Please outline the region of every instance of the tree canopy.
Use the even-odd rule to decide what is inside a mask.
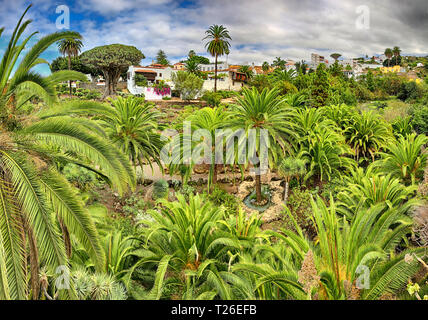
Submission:
[[[166,53],[162,50],[159,50],[156,57],[156,62],[159,64],[164,65],[166,66],[170,64],[169,59],[168,61]]]
[[[106,81],[106,87],[104,97],[108,96],[115,93],[117,83],[121,74],[127,70],[130,65],[135,65],[139,64],[141,60],[145,58],[144,54],[140,50],[133,46],[129,46],[120,44],[109,45],[96,47],[81,54],[82,63],[91,68],[94,68],[102,72]]]
[[[83,64],[80,57],[72,57],[71,60],[71,70],[80,72],[86,74],[90,74],[93,76],[101,75],[103,73],[98,70],[94,68],[87,65]],[[62,70],[68,70],[68,65],[67,58],[59,56],[50,63],[50,69],[53,73],[54,72]]]

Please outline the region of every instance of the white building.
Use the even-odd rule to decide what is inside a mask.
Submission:
[[[215,63],[211,63],[209,64],[198,64],[200,71],[205,72],[214,72],[215,70]],[[221,62],[217,64],[217,68],[218,72],[220,72],[228,69],[229,67],[228,63],[224,62]]]
[[[162,81],[163,81],[170,86],[171,90],[174,89],[174,84],[172,81],[172,74],[178,72],[179,70],[166,66],[154,64],[146,67],[138,66],[130,66],[127,75],[127,89],[132,95],[144,94],[147,100],[160,100],[166,96],[170,98],[171,94],[165,95],[158,95],[151,86]],[[240,91],[245,84],[246,80],[245,74],[238,72],[239,66],[230,66],[226,63],[218,64],[217,77],[217,90]],[[213,91],[214,87],[215,70],[214,64],[207,64],[205,65],[200,65],[203,73],[207,74],[207,78],[203,83],[203,91]],[[145,87],[139,86],[136,83],[136,78],[139,74],[144,76],[147,80],[149,85]]]
[[[323,63],[327,65],[328,67],[329,61],[325,59],[325,57],[315,53],[312,53],[311,56],[311,62],[310,67],[314,69],[316,69],[317,68],[319,64]]]
[[[172,90],[174,86],[172,79],[172,74],[177,71],[170,67],[157,64],[153,64],[147,67],[137,66],[130,66],[128,70],[127,77],[127,88],[130,93],[134,95],[140,94],[144,94],[147,100],[160,100],[165,96],[169,97],[172,95],[170,93],[166,95],[158,95],[150,85],[158,83],[161,81],[165,81],[165,83],[169,85]],[[135,79],[137,75],[142,75],[146,78],[149,85],[148,87],[142,87],[137,85]]]

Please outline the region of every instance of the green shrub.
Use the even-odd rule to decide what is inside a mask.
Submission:
[[[101,97],[102,93],[96,90],[88,90],[88,91],[85,96],[85,99],[92,100],[99,99]]]
[[[191,195],[195,194],[195,188],[187,184],[183,184],[185,185],[182,185],[179,191],[180,194],[184,195],[187,200],[188,200]]]
[[[138,217],[136,216],[142,215],[144,214],[146,210],[151,209],[151,206],[149,202],[145,202],[141,194],[137,193],[133,193],[135,194],[132,194],[124,200],[125,204],[122,208],[122,212],[127,216]]]
[[[311,195],[314,196],[317,194],[318,189],[312,190],[307,189],[303,190],[299,187],[295,187],[292,191],[289,196],[287,202],[287,207],[289,208],[292,215],[302,229],[307,231],[310,234],[315,234],[315,231],[312,219],[311,199]],[[292,222],[287,215],[285,218],[285,227],[289,229],[294,229]]]
[[[222,99],[226,99],[231,98],[234,94],[234,92],[233,91],[223,90],[218,90],[217,93],[221,95]]]
[[[428,105],[414,105],[410,111],[410,113],[412,116],[412,125],[415,131],[419,134],[424,134],[428,135]]]
[[[236,197],[235,196],[230,194],[217,186],[215,186],[213,191],[208,196],[208,197],[215,205],[219,206],[223,205],[227,214],[231,214],[236,215],[238,212],[239,205]]]
[[[169,186],[167,181],[163,179],[161,179],[159,180],[154,182],[153,189],[153,199],[156,200],[163,198],[167,198],[169,193]]]
[[[279,93],[283,95],[290,94],[294,94],[298,92],[298,90],[293,84],[288,81],[277,81],[275,85],[275,87],[281,92]]]
[[[146,87],[148,86],[148,82],[147,78],[143,75],[138,73],[136,73],[134,78],[135,82],[136,85],[142,87]]]
[[[217,106],[220,104],[222,97],[222,95],[217,92],[218,93],[214,92],[208,91],[204,93],[204,94],[201,98],[201,100],[205,101],[210,106]]]
[[[422,97],[423,93],[422,87],[417,84],[417,83],[413,81],[408,81],[410,82],[402,83],[401,85],[397,95],[397,98],[403,101],[412,100],[416,100]]]
[[[203,80],[197,76],[191,73],[184,71],[178,71],[177,73],[173,73],[172,80],[175,86],[175,89],[179,91],[182,99],[185,100],[189,100],[194,99],[198,96],[202,89],[203,85]]]
[[[99,187],[102,186],[102,182],[99,181],[95,173],[82,167],[78,166],[74,164],[67,164],[62,170],[64,175],[66,179],[77,187],[82,191],[86,191],[91,189],[95,186]]]

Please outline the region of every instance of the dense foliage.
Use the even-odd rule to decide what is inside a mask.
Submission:
[[[0,69],[0,299],[71,299],[94,300],[153,299],[282,299],[286,300],[427,299],[428,192],[427,147],[428,92],[426,83],[418,83],[395,74],[383,74],[373,71],[358,79],[347,78],[337,62],[329,68],[322,65],[310,73],[302,61],[295,70],[286,71],[286,62],[279,57],[263,66],[264,74],[253,75],[248,66],[241,69],[250,79],[240,92],[201,92],[203,84],[197,69],[174,73],[172,81],[184,100],[202,98],[189,106],[152,104],[139,97],[112,97],[102,101],[76,96],[70,99],[58,96],[56,88],[68,90],[65,81],[86,78],[72,67],[81,61],[103,72],[112,84],[129,64],[138,63],[143,56],[138,49],[119,45],[98,47],[70,60],[71,70],[64,70],[66,61],[57,60],[51,70],[60,70],[44,78],[33,70],[48,47],[59,41],[79,38],[74,32],[60,32],[43,37],[24,53],[24,47],[32,37],[19,40],[29,23],[22,16],[2,57]],[[207,50],[215,57],[228,53],[230,36],[223,26],[214,25],[207,32]],[[259,143],[247,144],[245,138],[255,131],[256,142],[265,139],[269,146],[266,159]],[[57,285],[60,270],[67,272],[70,287],[64,289]],[[228,142],[234,151],[226,155],[227,163],[214,163],[219,151],[222,156]],[[271,206],[265,211],[251,210],[244,201],[254,194],[255,206]],[[398,47],[387,51],[390,63],[401,58]],[[164,163],[161,158],[166,152],[180,163]],[[187,65],[196,64],[195,52],[190,52]],[[161,135],[164,128],[176,130],[173,136]],[[227,142],[213,153],[212,142]],[[242,130],[243,136],[235,140],[232,130]],[[192,149],[194,157],[186,158],[187,147]],[[243,158],[237,152],[245,147],[247,152]],[[273,219],[266,213],[276,207]],[[166,83],[159,83],[157,89],[166,88]],[[268,164],[266,171],[261,170],[263,162]],[[336,61],[341,54],[331,54]],[[215,133],[223,129],[220,139]],[[191,123],[186,131],[184,121]]]

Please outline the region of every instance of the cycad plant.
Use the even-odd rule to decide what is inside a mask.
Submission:
[[[302,108],[293,110],[293,121],[296,125],[295,130],[298,135],[298,143],[294,146],[297,147],[308,146],[309,140],[311,136],[310,132],[311,133],[315,132],[318,130],[327,130],[334,129],[333,122],[324,118],[323,114],[323,110],[319,108]],[[322,127],[324,129],[319,129]]]
[[[295,108],[305,107],[308,104],[309,100],[306,94],[304,93],[289,93],[291,94],[287,94],[285,98],[285,101],[290,107]]]
[[[295,135],[293,122],[291,120],[291,110],[285,105],[284,100],[279,98],[277,90],[273,89],[271,90],[265,89],[260,93],[254,88],[251,90],[247,89],[243,89],[243,96],[237,96],[237,105],[232,109],[230,125],[232,128],[244,130],[247,138],[249,138],[247,151],[248,157],[257,157],[259,161],[256,165],[256,174],[255,172],[257,203],[262,202],[261,185],[261,166],[264,161],[268,162],[271,169],[285,153],[290,151],[290,147],[289,143]],[[251,129],[254,134],[253,136],[248,135]],[[268,147],[268,150],[263,150],[263,147]]]
[[[217,183],[218,170],[219,166],[216,157],[216,153],[223,155],[223,150],[216,150],[212,147],[218,145],[217,140],[226,138],[215,133],[226,127],[227,112],[223,108],[219,107],[211,108],[207,107],[198,111],[186,120],[191,121],[192,131],[201,130],[206,130],[210,137],[207,142],[204,136],[204,141],[191,141],[196,144],[192,154],[198,154],[208,162],[210,166],[210,170],[208,178],[208,189]],[[194,161],[199,162],[203,159],[192,159]],[[204,154],[206,150],[210,150],[208,154]]]
[[[224,227],[224,208],[216,207],[202,195],[190,195],[188,202],[183,195],[177,194],[178,201],[172,202],[161,200],[162,208],[161,212],[152,211],[148,213],[153,217],[154,221],[141,221],[145,226],[142,237],[143,244],[138,251],[141,258],[132,268],[128,274],[130,278],[137,268],[143,266],[148,269],[156,267],[158,274],[168,272],[169,276],[168,283],[173,283],[182,291],[190,285],[188,281],[199,279],[204,281],[210,272],[227,268],[228,252],[235,253],[242,248],[250,248],[252,243],[249,239],[239,237],[233,234]],[[151,296],[154,300],[159,298],[166,282],[160,278],[154,285],[151,292]]]
[[[392,136],[390,126],[376,114],[372,112],[365,112],[360,114],[358,113],[354,114],[348,126],[345,130],[345,134],[347,142],[354,150],[356,160],[359,161],[360,157],[366,158],[370,156],[371,160],[374,161],[375,155],[376,153],[388,144]]]
[[[412,124],[412,120],[410,116],[406,117],[400,117],[396,119],[392,122],[392,127],[394,135],[398,140],[401,136],[405,137],[405,136],[413,133],[414,131]]]
[[[417,189],[416,185],[406,186],[401,183],[400,179],[393,177],[389,174],[385,175],[378,173],[373,173],[370,167],[365,174],[362,168],[352,170],[349,177],[344,177],[346,186],[339,192],[338,197],[339,201],[338,206],[338,211],[347,216],[347,218],[351,218],[354,212],[358,211],[359,208],[369,208],[383,202],[390,208],[400,207],[406,213],[413,207],[419,203],[414,197]]]
[[[353,120],[353,118],[357,111],[356,111],[355,107],[344,104],[338,104],[336,105],[332,105],[326,106],[322,109],[324,117],[332,121],[343,131],[347,129],[350,125]]]
[[[51,44],[77,35],[72,32],[63,32],[52,34],[42,38],[27,52],[12,75],[15,64],[34,33],[18,45],[19,38],[31,21],[22,22],[23,15],[12,36],[1,61],[0,70],[0,113],[7,116],[0,123],[0,293],[0,299],[38,299],[40,292],[39,268],[42,264],[49,272],[55,273],[57,266],[68,266],[67,255],[71,254],[71,242],[70,237],[74,237],[87,251],[98,270],[103,266],[105,257],[99,242],[97,231],[81,200],[74,189],[59,173],[59,164],[73,163],[96,172],[118,190],[123,191],[135,183],[135,176],[128,161],[120,151],[111,145],[104,135],[90,130],[91,122],[60,118],[40,120],[35,116],[28,117],[23,121],[16,117],[16,108],[24,97],[40,96],[50,101],[55,100],[54,84],[58,81],[68,80],[69,71],[59,72],[45,79],[30,69],[42,61],[39,57]],[[74,297],[74,290],[60,290],[60,297]],[[13,132],[7,120],[15,116],[17,123]]]
[[[426,152],[423,148],[428,141],[428,138],[424,135],[409,134],[405,137],[401,137],[398,139],[398,143],[390,143],[387,148],[387,152],[381,153],[381,159],[374,164],[380,171],[398,178],[402,180],[406,184],[414,184],[419,179],[423,178],[423,175],[427,160],[427,156]]]
[[[293,263],[291,251],[282,241],[272,244],[265,244],[255,245],[251,253],[241,254],[236,260],[238,261],[231,268],[234,281],[234,288],[241,299],[280,300],[288,299],[295,300],[302,300],[306,299],[306,294],[302,285],[299,281],[298,274],[298,267]]]
[[[319,197],[316,201],[312,201],[312,210],[318,236],[314,241],[307,239],[301,229],[287,209],[287,211],[295,226],[296,232],[285,230],[280,233],[273,233],[285,251],[281,255],[275,254],[274,259],[284,265],[279,269],[264,265],[260,262],[254,264],[246,260],[244,269],[264,277],[264,283],[268,283],[281,290],[288,291],[289,296],[301,299],[301,290],[310,299],[332,300],[343,299],[377,299],[386,294],[397,294],[404,289],[408,280],[416,274],[421,268],[420,262],[416,259],[405,259],[406,254],[411,255],[415,254],[422,255],[426,248],[408,249],[397,255],[393,253],[406,234],[411,231],[411,220],[398,208],[391,209],[383,204],[379,204],[368,209],[364,208],[356,212],[350,222],[345,219],[338,218],[334,202],[331,198],[329,209]],[[238,264],[232,268],[236,271],[243,268]],[[273,247],[265,249],[273,251]]]
[[[346,156],[352,154],[350,147],[346,145],[343,136],[330,128],[330,126],[323,123],[318,124],[320,125],[316,125],[313,131],[309,131],[306,136],[301,139],[301,157],[307,160],[308,166],[307,174],[305,175],[304,180],[314,177],[316,181],[328,181],[334,176],[340,175],[342,168],[347,170],[355,166],[355,161]]]

